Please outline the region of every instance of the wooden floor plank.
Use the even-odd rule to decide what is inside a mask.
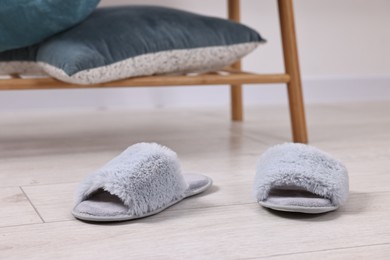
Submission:
[[[0,227],[20,225],[33,224],[42,222],[38,214],[37,214],[22,190],[18,187],[9,187],[7,188],[1,188],[0,191]]]
[[[377,245],[368,245],[356,247],[348,248],[341,248],[330,250],[326,250],[314,252],[309,252],[293,254],[285,255],[277,255],[270,257],[270,259],[277,260],[283,260],[287,259],[292,260],[318,259],[337,260],[341,260],[350,259],[353,255],[353,259],[360,260],[371,259],[373,256],[376,259],[387,259],[390,254],[390,244],[381,244]]]
[[[277,254],[291,254],[308,251],[319,251],[342,247],[358,247],[371,244],[390,243],[390,224],[388,220],[387,206],[390,202],[390,193],[380,193],[376,194],[358,194],[352,195],[348,205],[339,211],[322,215],[303,215],[274,213],[261,208],[256,203],[241,205],[170,211],[165,211],[155,216],[132,222],[99,225],[73,221],[50,223],[20,227],[1,228],[0,244],[4,247],[0,254],[5,259],[12,257],[35,259],[67,259],[71,258],[94,259],[109,259],[115,254],[115,258],[151,258],[155,257],[185,259],[234,259],[271,256]]]
[[[335,212],[316,216],[276,213],[264,209],[255,203],[251,191],[256,164],[260,154],[272,145],[290,140],[290,128],[287,107],[268,107],[248,108],[245,123],[230,123],[227,111],[221,109],[195,110],[172,109],[158,111],[54,112],[0,113],[0,259],[174,259],[260,259],[266,257],[281,259],[384,259],[389,255],[390,233],[389,209],[390,199],[390,118],[387,112],[390,108],[390,102],[367,104],[350,104],[307,106],[310,143],[330,153],[345,163],[350,173],[350,196],[346,205]],[[214,187],[205,194],[188,199],[155,216],[131,222],[99,225],[83,223],[74,219],[70,213],[73,202],[73,191],[85,175],[97,169],[133,142],[156,141],[167,145],[179,153],[183,170],[205,173],[214,179]]]

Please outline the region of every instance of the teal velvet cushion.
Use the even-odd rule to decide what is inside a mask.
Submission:
[[[199,72],[209,71],[219,69],[232,63],[254,50],[264,40],[257,32],[241,24],[224,19],[204,16],[168,8],[149,6],[119,6],[121,7],[98,8],[85,20],[78,25],[43,42],[38,50],[37,59],[44,71],[53,77],[67,82],[79,84],[91,84],[111,81],[131,77],[157,74]]]
[[[100,0],[0,0],[0,52],[27,46],[37,43],[50,36],[66,29],[80,22],[94,10]]]

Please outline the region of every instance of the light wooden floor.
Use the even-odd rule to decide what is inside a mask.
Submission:
[[[252,196],[252,183],[256,161],[261,153],[269,146],[290,140],[289,121],[286,107],[263,107],[248,109],[246,123],[230,123],[227,110],[206,109],[198,110],[185,109],[146,111],[92,111],[16,113],[1,113],[0,119],[0,259],[242,259],[255,259],[269,257],[280,259],[390,259],[390,101],[389,103],[312,106],[307,107],[309,130],[312,144],[333,154],[347,165],[350,172],[350,197],[346,206],[335,212],[316,216],[277,213],[266,210],[256,204]],[[73,192],[77,184],[83,177],[109,160],[131,144],[142,141],[155,141],[170,147],[178,152],[184,170],[197,171],[212,176],[216,185],[206,194],[188,199],[155,216],[135,221],[115,224],[88,224],[75,220],[70,214]]]

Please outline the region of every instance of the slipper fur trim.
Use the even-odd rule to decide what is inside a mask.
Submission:
[[[254,195],[258,201],[265,201],[267,198],[272,188],[291,186],[300,187],[308,191],[330,200],[332,204],[337,207],[345,203],[348,197],[349,187],[348,173],[345,166],[330,155],[314,147],[304,144],[290,143],[286,143],[269,148],[261,157],[257,165],[254,186]]]
[[[140,216],[161,208],[176,200],[183,198],[188,187],[181,173],[180,165],[176,153],[168,148],[155,143],[139,143],[131,146],[96,172],[88,176],[80,185],[76,195],[76,205],[90,197],[95,192],[102,189],[116,196],[123,201],[124,205],[128,206],[130,215]]]

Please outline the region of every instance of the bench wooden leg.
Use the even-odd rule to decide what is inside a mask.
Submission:
[[[243,104],[242,89],[242,85],[238,84],[234,85],[230,85],[231,104],[231,117],[233,121],[243,121]],[[228,15],[229,19],[234,20],[232,21],[240,22],[240,0],[228,0]],[[238,62],[232,65],[232,68],[240,70],[241,68],[241,64],[242,63]]]
[[[290,81],[288,84],[288,95],[292,128],[293,142],[308,143],[308,139],[307,132],[303,97],[298,55],[294,20],[293,5],[292,0],[278,0],[279,15],[283,47],[285,68],[286,72],[290,77]]]
[[[231,117],[232,121],[243,121],[243,105],[242,90],[242,86],[240,85],[231,85],[230,94],[231,92]]]

